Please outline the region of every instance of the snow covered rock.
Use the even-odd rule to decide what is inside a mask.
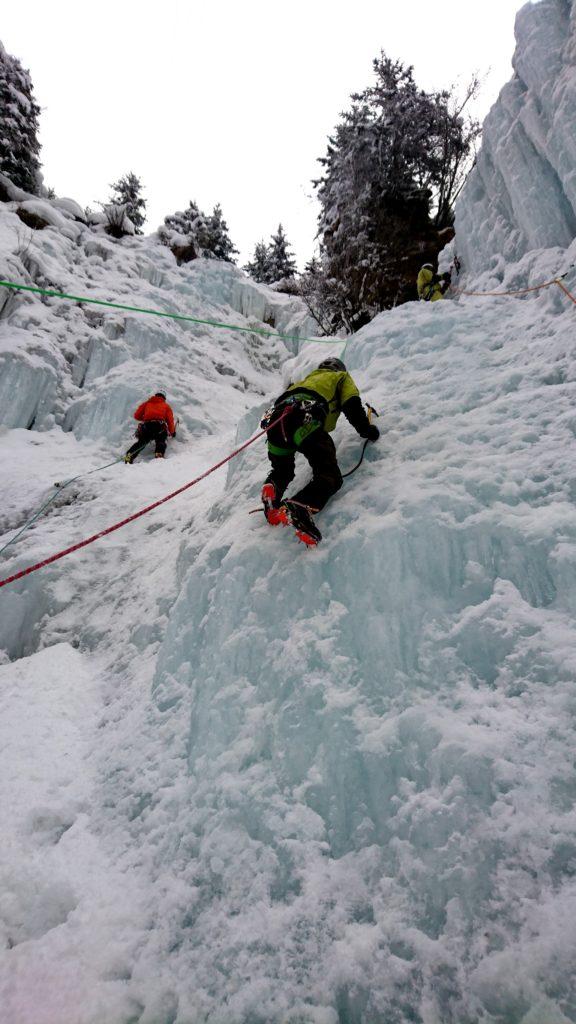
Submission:
[[[76,225],[71,223],[68,217],[64,216],[50,201],[34,198],[18,203],[16,207],[16,215],[29,227],[36,230],[41,230],[47,227],[55,227],[65,237],[75,240],[79,237],[81,229]]]
[[[16,185],[4,174],[0,172],[0,202],[17,201],[24,201],[27,199],[33,199],[37,198]]]
[[[75,200],[65,197],[60,198],[56,198],[51,201],[52,206],[69,216],[73,219],[86,224],[86,214],[82,207]]]

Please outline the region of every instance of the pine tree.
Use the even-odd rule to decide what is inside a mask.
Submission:
[[[37,194],[40,186],[40,163],[38,157],[40,150],[40,144],[37,137],[40,108],[34,100],[32,83],[29,72],[23,69],[17,58],[10,56],[0,42],[0,171],[8,176],[14,184],[29,192]]]
[[[165,218],[164,224],[159,230],[159,236],[162,242],[171,248],[180,263],[201,257],[235,263],[234,256],[238,252],[229,237],[227,225],[223,217],[220,204],[216,205],[210,217],[205,215],[194,201],[190,201],[187,208]]]
[[[126,213],[134,225],[136,234],[143,234],[142,227],[145,221],[145,213],[146,201],[142,196],[142,183],[136,175],[130,172],[109,187],[113,190],[108,204],[126,207]]]
[[[166,217],[164,223],[168,229],[175,231],[184,236],[194,236],[196,237],[206,231],[206,220],[195,201],[190,200],[187,208],[183,211],[178,211],[173,214]]]
[[[243,268],[257,283],[270,283],[271,280],[270,273],[269,248],[262,239],[255,247],[252,261],[245,265]]]
[[[304,271],[298,280],[298,293],[306,305],[311,315],[320,328],[322,334],[334,334],[343,327],[350,331],[354,330],[354,311],[342,283],[329,275],[329,264],[326,255],[319,257],[314,256],[306,265]]]
[[[227,225],[223,217],[221,207],[218,203],[214,208],[213,212],[207,220],[205,236],[202,240],[203,254],[208,257],[228,262],[235,263],[233,256],[239,254],[229,237]]]
[[[461,115],[465,102],[456,109],[451,92],[428,94],[417,88],[411,69],[382,55],[373,62],[376,82],[361,93],[352,96],[352,108],[344,114],[321,162],[325,174],[315,183],[322,208],[319,223],[324,274],[335,289],[343,324],[358,328],[380,310],[414,297],[414,283],[418,264],[435,256],[439,249],[438,230],[450,223],[454,198],[464,174],[478,129],[474,122],[464,122]]]
[[[314,255],[305,265],[304,269],[304,273],[313,277],[317,276],[321,271],[321,264],[320,260],[318,256]]]
[[[179,263],[188,262],[202,255],[203,244],[207,233],[207,225],[205,216],[195,202],[191,200],[187,208],[166,217],[158,232],[161,242],[171,248]]]
[[[288,278],[293,278],[296,273],[296,265],[281,223],[279,224],[277,234],[272,236],[268,252],[269,282],[273,282]]]

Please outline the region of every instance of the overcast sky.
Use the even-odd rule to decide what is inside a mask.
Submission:
[[[142,179],[148,204],[145,231],[153,231],[168,214],[194,200],[207,212],[219,201],[243,264],[261,237],[267,241],[281,220],[301,267],[314,251],[317,211],[311,183],[340,112],[349,105],[349,95],[373,81],[371,61],[383,49],[391,57],[414,65],[416,82],[423,88],[439,88],[470,77],[472,70],[491,71],[476,113],[483,116],[512,72],[513,22],[521,0],[442,0],[438,4],[427,0],[294,0],[282,4],[267,0],[155,0],[103,0],[90,7],[73,0],[28,0],[24,7],[4,5],[0,38],[6,48],[30,70],[41,115],[42,160],[45,183],[86,206],[109,198],[109,184],[131,170]]]

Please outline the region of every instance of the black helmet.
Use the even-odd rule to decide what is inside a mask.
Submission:
[[[346,371],[346,367],[343,361],[336,357],[328,357],[319,364],[318,369],[326,369],[338,371]]]
[[[159,391],[154,394],[154,397],[159,397],[165,400],[166,400],[166,395],[164,392],[160,391]]]

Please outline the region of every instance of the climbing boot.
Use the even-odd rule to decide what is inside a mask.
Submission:
[[[322,538],[322,536],[310,514],[312,510],[307,506],[292,500],[288,500],[282,502],[278,510],[279,522],[285,525],[290,525],[294,527],[297,538],[308,546],[316,546]]]
[[[261,495],[264,508],[264,513],[268,523],[274,526],[279,525],[282,520],[279,517],[279,510],[277,506],[277,494],[275,485],[271,482],[267,482],[263,485]]]
[[[162,459],[164,458],[164,454],[162,453],[156,452],[155,454],[155,458],[158,459]]]
[[[134,455],[127,453],[124,457],[124,462],[129,465],[134,463]]]

